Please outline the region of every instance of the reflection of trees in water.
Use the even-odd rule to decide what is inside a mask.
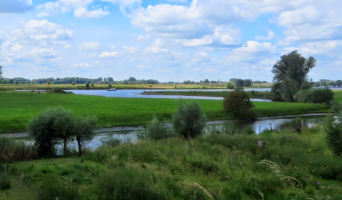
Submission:
[[[318,124],[322,124],[323,120],[324,122],[324,117],[316,117],[314,118],[306,118],[294,119],[291,121],[280,124],[275,128],[278,130],[290,129],[299,128],[310,128]]]

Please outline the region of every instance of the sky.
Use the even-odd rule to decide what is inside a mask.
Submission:
[[[197,81],[204,79],[226,81],[232,78],[272,81],[273,77],[271,71],[274,64],[284,55],[296,50],[306,58],[312,56],[317,60],[316,67],[310,71],[308,77],[316,81],[323,79],[337,80],[342,78],[342,0],[334,0],[317,1],[309,0],[158,0],[20,0],[0,0],[0,64],[3,68],[3,76],[8,78],[19,77],[29,78],[66,77],[83,77],[87,78],[112,77],[116,80],[122,80],[132,76],[138,79],[156,79],[163,82],[188,80]]]

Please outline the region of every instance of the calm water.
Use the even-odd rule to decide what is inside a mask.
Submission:
[[[221,100],[224,98],[220,97],[213,97],[197,96],[193,96],[171,95],[146,95],[140,93],[155,91],[153,92],[162,91],[184,91],[182,92],[189,91],[205,91],[209,92],[222,91],[231,91],[233,90],[223,89],[188,89],[190,90],[182,89],[163,90],[159,90],[133,89],[124,89],[122,90],[113,91],[101,90],[66,90],[78,95],[91,95],[100,96],[111,97],[132,98],[152,98],[173,99],[200,99],[217,100]],[[245,89],[245,91],[270,91],[270,88],[255,88],[253,89]],[[271,100],[263,99],[251,99],[251,101],[258,101],[271,102]]]

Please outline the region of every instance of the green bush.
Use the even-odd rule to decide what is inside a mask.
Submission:
[[[338,156],[342,156],[342,124],[341,122],[342,118],[341,116],[334,118],[334,116],[327,116],[325,123],[325,128],[327,135],[326,137],[328,146],[329,146],[333,153]]]
[[[153,116],[153,117],[146,129],[145,133],[145,137],[149,139],[156,140],[164,139],[169,137],[173,135],[172,134],[170,130],[165,123],[161,121],[155,116]]]
[[[9,189],[11,188],[10,184],[10,180],[4,173],[0,173],[0,191],[3,190]]]
[[[237,87],[235,83],[231,82],[227,82],[226,85],[225,85],[227,89],[235,89]]]
[[[206,119],[207,119],[205,114],[200,107],[196,102],[188,103],[180,102],[178,108],[177,112],[172,116],[172,120],[173,128],[176,134],[181,135],[186,139],[190,138],[194,138],[199,135],[201,135],[206,124]]]
[[[225,111],[228,112],[232,112],[234,116],[239,118],[242,119],[252,120],[256,118],[255,112],[251,109],[255,106],[251,103],[248,93],[247,93],[243,91],[233,91],[228,94],[228,96],[224,97],[223,106]]]
[[[75,82],[72,82],[72,85],[75,85]]]
[[[309,103],[307,102],[316,103],[321,103],[330,104],[333,100],[334,95],[333,91],[328,88],[323,88],[325,89],[304,90],[301,90],[296,93],[296,101],[300,103]]]

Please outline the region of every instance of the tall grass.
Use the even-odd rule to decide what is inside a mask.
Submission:
[[[1,162],[14,161],[21,161],[26,160],[37,159],[38,157],[37,150],[36,146],[28,144],[23,143],[25,142],[15,140],[10,138],[0,137],[0,164]]]

